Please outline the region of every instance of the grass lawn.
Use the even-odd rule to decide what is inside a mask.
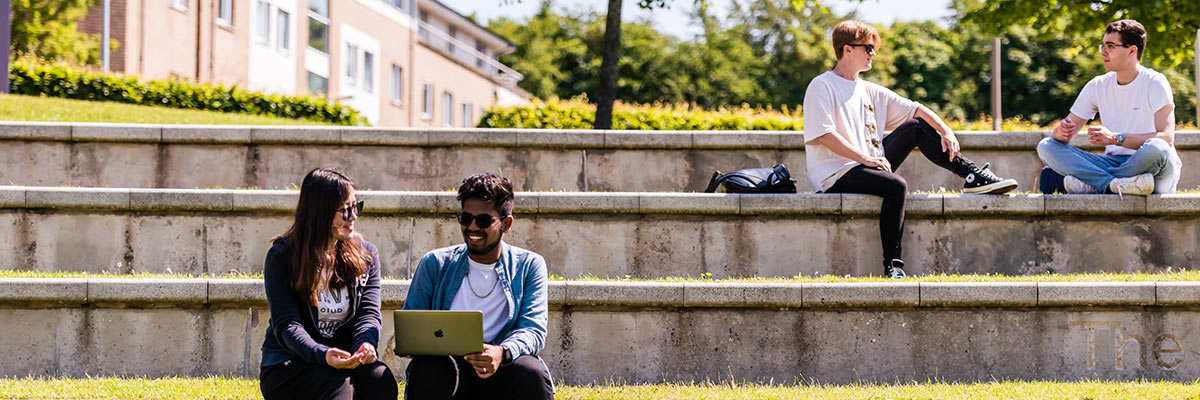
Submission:
[[[1200,281],[1200,270],[1182,269],[1168,269],[1167,271],[1154,273],[1094,273],[1060,274],[1004,275],[970,274],[934,274],[914,276],[898,281],[877,276],[847,276],[831,275],[797,276],[789,278],[711,278],[711,275],[703,277],[670,277],[650,279],[618,279],[594,277],[567,278],[553,274],[548,278],[552,281],[567,281],[586,282],[591,281],[658,282],[724,283],[728,282],[747,283],[843,283],[866,282],[1159,282]],[[226,279],[262,279],[262,273],[243,273],[227,275],[201,275],[154,273],[116,274],[83,272],[45,271],[31,271],[0,269],[0,278],[80,278],[84,279],[155,278],[177,279],[181,278]],[[384,279],[406,279],[403,277],[391,277],[385,276]]]
[[[160,124],[208,124],[231,125],[326,125],[320,122],[253,115],[239,114],[126,104],[122,103],[77,100],[47,97],[16,95],[0,95],[0,120],[12,121],[83,122],[139,123]]]
[[[690,384],[558,386],[557,399],[715,399],[979,399],[1191,399],[1200,398],[1200,383],[1086,381],[1078,382],[1036,382],[995,382],[971,384],[914,383],[891,385],[851,385],[831,386],[732,384]],[[230,378],[173,378],[155,379],[131,378],[42,379],[0,379],[0,398],[25,399],[261,399],[257,380]]]

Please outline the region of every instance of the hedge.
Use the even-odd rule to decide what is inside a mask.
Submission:
[[[635,105],[617,103],[614,108],[612,128],[620,130],[802,130],[803,123],[799,108],[790,111],[786,108],[780,110],[745,107],[711,110],[690,109],[687,105],[669,104]],[[522,106],[494,107],[486,111],[478,125],[483,128],[584,129],[592,129],[596,107],[582,98],[567,100],[535,101]]]
[[[166,80],[140,81],[134,78],[86,71],[62,65],[33,64],[19,61],[10,66],[10,88],[12,94],[37,95],[83,100],[105,101],[186,109],[262,115],[294,119],[303,119],[342,125],[363,125],[367,122],[358,112],[348,106],[328,102],[324,98],[284,96],[247,91],[236,87],[227,87],[222,85],[198,84]]]

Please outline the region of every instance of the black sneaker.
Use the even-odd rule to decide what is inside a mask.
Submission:
[[[884,276],[894,279],[902,279],[906,277],[906,273],[903,269],[904,263],[901,259],[893,259],[892,260],[884,262]]]
[[[1003,194],[1013,190],[1018,186],[1017,180],[1009,179],[1003,179],[998,177],[989,170],[990,163],[985,163],[983,167],[972,166],[969,174],[965,177],[964,192],[976,194]]]

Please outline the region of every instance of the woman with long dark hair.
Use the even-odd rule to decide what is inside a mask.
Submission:
[[[398,389],[393,374],[385,364],[378,360],[376,349],[381,329],[380,296],[380,265],[377,249],[354,231],[354,224],[364,204],[356,199],[353,181],[338,171],[325,168],[311,170],[304,178],[293,224],[287,232],[275,238],[266,258],[264,276],[270,319],[262,349],[260,386],[265,399],[313,398],[318,399],[397,399]]]

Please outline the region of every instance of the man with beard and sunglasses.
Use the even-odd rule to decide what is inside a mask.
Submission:
[[[407,399],[492,398],[521,399],[552,399],[554,391],[548,369],[537,353],[544,347],[547,321],[547,271],[543,257],[537,253],[505,243],[501,238],[512,228],[513,188],[507,179],[492,173],[482,173],[467,177],[457,191],[462,210],[457,217],[465,244],[434,250],[426,254],[419,263],[411,283],[404,308],[408,310],[458,310],[483,312],[483,352],[460,357],[446,356],[416,356],[408,366],[405,394]]]

